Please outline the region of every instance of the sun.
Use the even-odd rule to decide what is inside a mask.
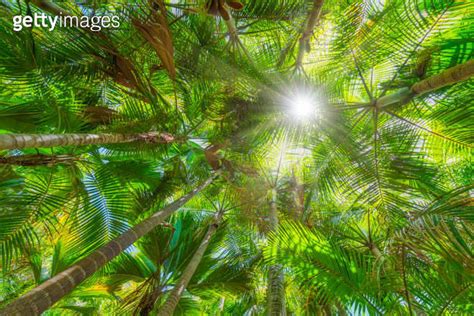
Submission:
[[[293,101],[292,102],[292,111],[294,115],[298,118],[304,118],[309,116],[314,112],[315,106],[315,100],[308,95],[297,95]]]
[[[303,120],[305,121],[313,119],[317,116],[320,106],[319,107],[320,102],[315,94],[304,91],[298,91],[291,96],[288,100],[288,109],[292,117],[298,120]]]

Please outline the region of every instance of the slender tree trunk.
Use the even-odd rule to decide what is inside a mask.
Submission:
[[[450,68],[437,75],[432,76],[417,83],[412,86],[411,89],[412,92],[418,95],[426,93],[452,84],[466,80],[473,76],[474,76],[474,59],[467,62]]]
[[[157,315],[160,316],[172,316],[177,305],[184,291],[188,285],[202,259],[212,237],[216,231],[219,224],[222,218],[222,213],[220,210],[216,215],[216,217],[213,224],[211,224],[204,238],[196,251],[193,256],[193,257],[183,272],[177,283],[172,290],[163,306],[161,308]]]
[[[34,154],[29,155],[25,155],[4,157],[0,157],[0,165],[8,165],[31,166],[50,166],[58,164],[71,164],[75,162],[80,160],[79,157],[74,156],[70,155],[52,155]]]
[[[313,0],[313,7],[309,15],[304,29],[301,37],[299,41],[299,47],[298,54],[296,60],[296,64],[295,62],[296,67],[301,67],[302,65],[304,55],[307,50],[309,46],[310,39],[313,33],[313,31],[320,19],[323,4],[325,0]]]
[[[145,305],[141,309],[139,313],[140,316],[149,316],[152,311],[157,299],[162,293],[159,284],[157,284],[150,296],[146,298]],[[136,313],[133,314],[136,315]]]
[[[301,220],[304,212],[304,188],[302,184],[298,183],[298,180],[293,171],[292,175],[291,186],[291,193],[292,193],[295,210],[293,215],[295,220]]]
[[[474,76],[474,59],[467,62],[447,69],[437,75],[432,76],[415,84],[410,88],[402,88],[392,94],[381,97],[376,102],[376,108],[383,108],[390,105],[400,103],[405,103],[412,99],[415,96],[424,94],[441,88],[450,85],[464,81]]]
[[[236,27],[235,21],[229,12],[229,19],[225,20],[224,20],[226,24],[229,35],[232,39],[234,39],[238,40],[238,31]]]
[[[346,316],[347,314],[344,307],[339,300],[338,301],[337,299],[335,304],[338,312],[338,316]]]
[[[176,141],[175,137],[167,133],[153,132],[147,132],[149,133],[133,134],[128,135],[126,134],[0,134],[0,150],[32,148],[62,146],[79,146],[96,144],[126,143],[136,141],[141,141],[151,143],[170,143]]]
[[[380,259],[382,256],[382,254],[378,248],[375,244],[376,243],[370,242],[367,246],[376,259]]]
[[[98,249],[74,265],[38,286],[13,302],[0,312],[1,316],[24,315],[39,315],[64,296],[69,293],[79,284],[98,270],[132,244],[137,240],[149,232],[169,216],[210,184],[218,173],[216,173],[189,193],[168,205],[161,210]]]
[[[281,265],[277,264],[270,267],[268,276],[267,293],[267,303],[268,315],[273,316],[277,316],[286,315],[286,310],[284,282],[284,276]],[[272,191],[272,195],[270,203],[270,214],[269,218],[270,222],[270,227],[272,231],[277,231],[279,223],[278,219],[277,202],[277,192],[275,188]]]

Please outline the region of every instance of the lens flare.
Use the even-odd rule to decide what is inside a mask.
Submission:
[[[319,104],[317,96],[311,93],[299,92],[291,96],[289,100],[289,111],[291,115],[295,118],[299,120],[305,120],[303,121],[310,120],[316,118],[319,110]]]
[[[309,96],[307,95],[297,95],[293,101],[292,102],[292,109],[291,109],[294,115],[295,116],[302,119],[307,118],[313,114],[315,109],[315,100]]]

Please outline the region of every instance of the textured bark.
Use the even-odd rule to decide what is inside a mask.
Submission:
[[[188,285],[198,266],[202,259],[211,239],[215,232],[222,218],[222,214],[220,211],[216,216],[214,223],[210,226],[204,238],[196,251],[193,256],[193,257],[183,272],[177,283],[172,290],[163,306],[161,308],[157,315],[160,316],[172,316],[177,305],[184,291]]]
[[[196,251],[193,256],[191,260],[184,270],[181,276],[163,305],[158,313],[158,316],[172,316],[184,291],[188,285],[204,255],[211,239],[221,221],[222,217],[222,212],[218,212],[215,219],[213,224],[209,228],[201,243]]]
[[[152,293],[147,297],[143,307],[141,307],[141,309],[139,313],[140,316],[149,316],[152,311],[156,301],[158,298],[162,293],[159,284],[156,284],[158,285],[154,288]],[[136,314],[135,312],[134,315]]]
[[[0,165],[4,164],[5,165],[33,166],[50,166],[58,164],[71,164],[75,162],[80,160],[79,158],[74,156],[68,155],[52,155],[34,154],[29,155],[25,155],[4,157],[0,157]]]
[[[308,17],[306,25],[301,37],[299,41],[299,47],[298,54],[296,60],[296,67],[301,67],[303,59],[305,52],[309,46],[310,39],[314,29],[319,22],[324,1],[325,0],[313,0],[313,7]]]
[[[295,207],[293,216],[295,220],[301,220],[304,212],[304,187],[302,184],[298,183],[298,180],[293,171],[292,176],[292,178],[290,183],[291,187],[291,192],[293,197],[294,209]]]
[[[286,315],[286,310],[284,282],[284,276],[281,265],[276,264],[269,268],[267,290],[267,309],[268,315],[277,316]],[[270,203],[270,214],[269,219],[270,223],[270,227],[272,231],[277,231],[279,223],[278,219],[277,202],[277,193],[276,189],[272,189],[272,195]]]
[[[369,249],[376,259],[380,259],[382,256],[382,254],[376,245],[372,242],[367,245]]]
[[[284,276],[281,265],[274,265],[269,268],[267,291],[268,315],[275,316],[286,315],[284,280]]]
[[[126,135],[128,134],[0,134],[0,150],[32,148],[63,146],[79,146],[95,144],[128,143],[126,142],[141,141],[152,143],[170,143],[177,140],[171,135],[166,133],[152,132],[147,133]]]
[[[168,205],[161,210],[98,249],[74,265],[38,286],[13,302],[0,312],[0,316],[25,315],[39,315],[44,311],[52,306],[56,302],[69,293],[78,285],[131,245],[137,240],[149,232],[159,224],[167,217],[177,210],[202,190],[210,184],[218,173],[216,173],[202,184],[184,196]]]
[[[415,84],[410,88],[402,88],[392,94],[381,97],[376,102],[375,106],[380,109],[393,104],[405,104],[415,96],[424,94],[441,88],[450,85],[464,81],[474,76],[474,59],[467,62],[447,69],[437,75],[432,76]]]
[[[450,68],[437,75],[432,76],[417,83],[412,86],[411,89],[412,92],[418,95],[422,94],[456,83],[466,80],[473,76],[474,76],[474,59],[467,62]]]

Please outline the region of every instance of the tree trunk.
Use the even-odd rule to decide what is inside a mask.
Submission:
[[[367,246],[376,259],[379,260],[382,256],[382,254],[378,248],[375,244],[376,243],[370,242]]]
[[[268,315],[277,316],[286,315],[286,310],[284,282],[284,276],[281,265],[276,264],[270,267],[268,276],[267,293],[267,303]],[[279,223],[278,219],[277,202],[277,193],[276,189],[272,189],[272,195],[270,203],[270,213],[269,215],[270,227],[272,231],[277,231]]]
[[[419,82],[414,84],[411,88],[402,88],[392,94],[381,97],[376,102],[375,106],[380,109],[393,104],[405,104],[415,96],[424,94],[441,88],[450,85],[464,81],[474,76],[474,59],[467,62],[447,69],[437,75],[432,76]]]
[[[411,89],[412,92],[418,95],[426,93],[455,83],[463,81],[468,79],[474,75],[474,59],[467,62],[450,68],[437,75],[432,76],[417,83],[412,86]]]
[[[414,95],[411,91],[410,89],[405,87],[405,88],[398,89],[398,90],[391,94],[386,95],[381,97],[376,100],[375,105],[376,108],[379,109],[386,107],[393,104],[403,104],[407,103],[412,99]]]
[[[198,266],[202,259],[211,239],[215,232],[222,218],[222,213],[220,210],[216,215],[215,221],[210,226],[205,236],[190,262],[186,267],[178,281],[169,295],[166,301],[159,311],[157,315],[160,316],[172,316],[177,305],[184,291],[188,285]]]
[[[302,184],[298,183],[298,180],[295,175],[293,170],[292,174],[291,185],[291,191],[293,199],[294,207],[294,212],[293,216],[295,221],[301,220],[304,212],[304,187]]]
[[[13,315],[39,315],[64,296],[69,293],[78,285],[131,245],[137,240],[149,232],[159,224],[167,217],[177,210],[202,190],[208,186],[219,173],[216,173],[199,186],[184,196],[173,202],[127,231],[98,249],[74,265],[38,286],[23,296],[19,298],[7,306],[4,310],[0,311],[0,315],[10,316]]]
[[[52,155],[34,154],[29,155],[25,155],[4,157],[0,157],[0,165],[7,165],[30,166],[50,166],[58,164],[72,164],[76,161],[80,161],[79,157],[74,156],[70,155]]]
[[[149,133],[133,134],[128,135],[126,134],[0,134],[0,150],[32,148],[62,146],[79,146],[96,144],[126,143],[136,141],[142,141],[150,143],[170,143],[176,141],[175,137],[167,133],[153,132],[147,132]]]
[[[151,313],[158,298],[162,293],[160,286],[157,284],[152,293],[147,297],[145,303],[144,301],[144,305],[139,312],[139,316],[147,316]],[[136,313],[133,314],[136,315]]]
[[[295,64],[297,68],[302,66],[303,58],[305,53],[309,48],[310,39],[314,29],[318,22],[319,22],[323,4],[325,0],[313,0],[313,7],[309,16],[308,17],[306,25],[301,37],[299,41],[299,47],[298,54],[296,60]]]

